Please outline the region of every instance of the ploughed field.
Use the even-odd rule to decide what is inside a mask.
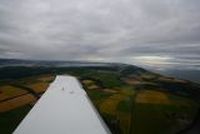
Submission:
[[[6,69],[13,73],[6,74],[4,71],[0,83],[0,130],[2,134],[8,134],[12,132],[40,97],[45,91],[50,83],[52,82],[57,74],[67,74],[75,76],[79,79],[83,87],[112,132],[114,134],[175,134],[181,132],[185,132],[191,129],[195,121],[199,116],[200,97],[200,88],[199,84],[184,80],[180,80],[170,77],[168,77],[153,73],[134,66],[124,65],[112,65],[114,66],[98,67],[51,67],[47,68],[35,67],[17,67],[1,68],[0,73]]]

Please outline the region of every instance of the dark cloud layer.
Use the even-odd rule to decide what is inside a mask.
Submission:
[[[0,0],[0,58],[7,58],[43,59],[52,60],[81,60],[122,62],[141,65],[156,66],[160,68],[173,67],[186,67],[199,69],[200,63],[200,13],[200,0],[110,0],[49,0]]]

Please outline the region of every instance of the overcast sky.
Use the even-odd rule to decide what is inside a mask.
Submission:
[[[146,65],[150,67],[165,68],[171,67],[200,68],[200,0],[0,0],[0,58],[13,58],[34,59],[57,60],[81,60],[115,62],[121,62],[139,65]]]

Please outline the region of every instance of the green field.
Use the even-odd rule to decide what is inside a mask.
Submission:
[[[0,113],[0,130],[1,134],[11,134],[15,129],[18,125],[23,119],[30,110],[31,108],[32,107],[28,105],[24,105],[26,106],[20,107],[15,109],[4,113]]]
[[[3,97],[3,92],[5,92],[7,98],[20,95],[18,91],[26,91],[22,93],[32,94],[31,95],[38,99],[46,89],[51,81],[52,82],[57,74],[69,74],[75,76],[79,79],[91,100],[109,127],[113,134],[175,134],[184,129],[191,124],[192,124],[196,117],[200,105],[198,97],[199,95],[199,85],[187,81],[170,78],[159,75],[142,70],[132,69],[130,67],[118,70],[118,68],[87,68],[83,67],[69,68],[50,68],[44,69],[38,68],[31,68],[29,72],[27,67],[26,69],[15,67],[11,72],[9,80],[7,74],[4,74],[6,79],[2,76],[0,83],[0,90],[2,86],[2,90],[0,93]],[[5,112],[0,113],[0,126],[1,134],[10,134],[24,117],[35,103],[27,104]],[[9,90],[4,88],[4,85],[10,85]],[[7,101],[11,99],[2,99],[0,103]],[[30,71],[35,72],[32,75]]]

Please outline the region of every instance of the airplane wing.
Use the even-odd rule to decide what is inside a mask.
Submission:
[[[13,133],[14,134],[109,134],[111,133],[106,125],[96,110],[88,97],[86,92],[83,89],[78,80],[74,77],[65,75],[67,76],[57,76],[53,83],[51,83],[47,90],[38,101],[32,109],[24,119],[19,125]]]

